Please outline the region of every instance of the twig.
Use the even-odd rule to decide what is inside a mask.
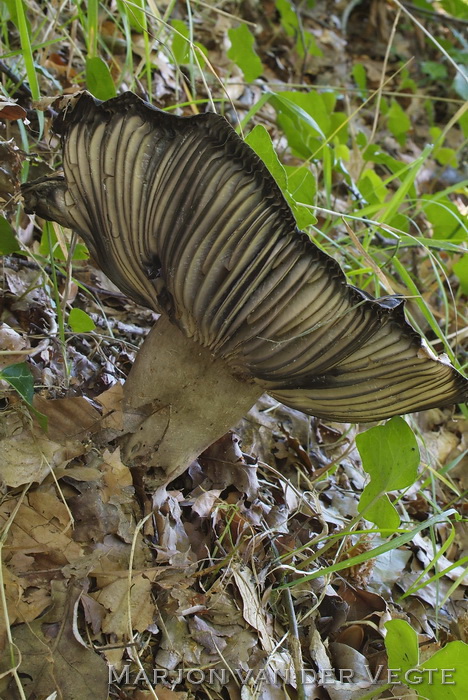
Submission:
[[[282,594],[283,600],[286,610],[289,622],[290,639],[290,650],[293,661],[296,678],[297,700],[306,700],[303,675],[304,668],[299,633],[295,611],[290,588],[284,588]]]
[[[369,143],[372,143],[376,133],[380,112],[380,106],[388,61],[390,52],[393,42],[401,13],[401,9],[399,7],[398,9],[387,44],[387,46],[381,73],[381,78],[376,98],[374,117],[371,133],[369,139]]]
[[[8,78],[14,82],[16,87],[16,92],[23,93],[25,97],[32,98],[32,94],[30,89],[27,85],[4,61],[0,60],[0,73],[5,74]]]
[[[33,260],[23,259],[16,258],[12,256],[6,256],[6,266],[10,267],[16,271],[25,268],[44,271],[50,276],[52,269],[50,265],[41,266]],[[128,300],[128,297],[124,294],[118,291],[108,290],[93,286],[79,280],[78,279],[79,284],[91,293],[98,295],[104,295],[124,300]],[[67,274],[58,269],[56,271],[57,276],[64,279],[67,279]]]
[[[434,10],[429,9],[420,7],[411,3],[403,3],[404,7],[411,10],[417,14],[422,14],[427,16],[435,21],[440,22],[442,21],[455,23],[464,25],[468,25],[468,20],[466,20],[438,12]]]
[[[464,80],[468,83],[468,77],[459,67],[455,61],[430,32],[413,16],[399,0],[392,0],[396,6],[400,8],[410,19],[430,40],[441,52],[452,65],[455,68],[456,72],[460,74]]]

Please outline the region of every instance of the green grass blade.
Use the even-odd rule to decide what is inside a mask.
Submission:
[[[22,0],[15,0],[15,6],[17,17],[18,28],[22,50],[23,58],[29,85],[33,99],[38,101],[41,95],[34,62],[30,39],[29,32]],[[42,136],[44,128],[44,113],[37,110],[37,114],[39,125],[39,138]]]

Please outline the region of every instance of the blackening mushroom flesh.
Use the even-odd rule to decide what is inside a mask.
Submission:
[[[22,188],[27,211],[62,224],[81,235],[106,274],[130,298],[163,314],[145,341],[125,385],[125,411],[128,434],[123,444],[126,463],[158,467],[164,483],[181,473],[196,456],[235,424],[265,390],[286,405],[318,417],[345,422],[370,422],[405,413],[467,401],[468,383],[445,359],[436,358],[405,319],[403,301],[397,298],[375,299],[348,284],[338,263],[315,246],[304,232],[298,231],[292,212],[267,168],[223,117],[211,113],[182,118],[160,111],[129,92],[102,103],[84,91],[73,98],[57,117],[53,128],[62,138],[63,173],[29,183]]]

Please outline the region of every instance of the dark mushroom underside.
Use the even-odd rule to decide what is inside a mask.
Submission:
[[[113,282],[137,302],[167,314],[187,338],[209,350],[213,357],[224,361],[235,376],[257,384],[285,404],[319,417],[341,421],[369,422],[399,414],[466,401],[468,394],[468,382],[447,362],[434,358],[404,317],[403,302],[373,299],[348,284],[338,264],[313,244],[305,233],[298,231],[291,210],[266,167],[223,118],[212,113],[184,118],[161,112],[129,93],[103,103],[82,92],[57,118],[54,129],[62,136],[64,177],[27,184],[23,190],[28,209],[76,230],[84,239]]]

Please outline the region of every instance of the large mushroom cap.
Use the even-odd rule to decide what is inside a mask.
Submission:
[[[223,118],[212,113],[183,118],[160,111],[129,93],[101,103],[84,91],[58,115],[54,128],[62,135],[64,176],[27,185],[23,190],[28,209],[76,230],[84,239],[111,280],[137,302],[168,314],[185,335],[225,360],[236,374],[251,378],[281,402],[315,416],[342,421],[373,421],[399,414],[465,401],[468,397],[468,382],[448,362],[435,358],[405,319],[402,300],[375,299],[348,284],[338,264],[312,243],[305,233],[298,230],[291,210],[266,167]]]

